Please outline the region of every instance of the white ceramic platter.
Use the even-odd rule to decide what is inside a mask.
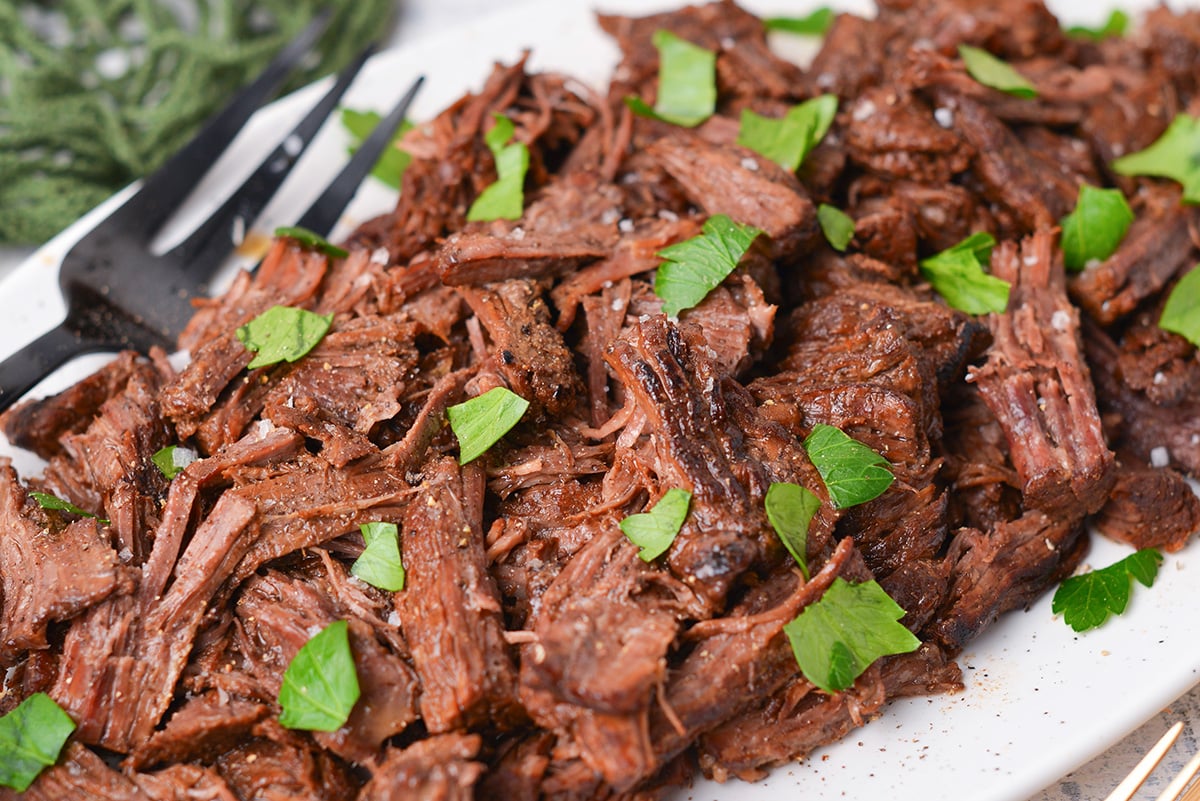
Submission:
[[[901,701],[890,706],[880,718],[801,763],[777,769],[764,783],[699,783],[674,794],[673,801],[753,801],[887,798],[891,801],[1022,801],[1112,745],[1200,680],[1200,546],[1167,557],[1152,590],[1137,587],[1128,613],[1093,632],[1078,636],[1051,614],[1048,596],[1027,611],[1009,614],[960,656],[967,688],[963,694]],[[386,51],[373,59],[345,100],[348,107],[386,109],[419,72],[429,79],[411,116],[426,120],[465,91],[479,88],[495,60],[510,61],[531,48],[533,68],[565,71],[593,86],[602,87],[617,58],[617,48],[595,27],[590,3],[574,0],[545,0],[498,12],[402,50]],[[120,195],[66,230],[0,284],[0,358],[55,324],[64,314],[54,278],[61,253],[121,201]],[[191,203],[162,241],[178,238],[239,182],[321,91],[311,86],[263,110],[195,192]],[[256,227],[264,232],[292,221],[344,162],[346,138],[335,124],[323,132]],[[343,219],[343,232],[394,204],[394,194],[370,181]],[[1083,0],[1050,4],[1068,21],[1094,23],[1108,11]],[[97,358],[76,361],[34,390],[39,395],[62,388],[95,367]],[[811,2],[756,0],[746,5],[760,13],[801,15]],[[663,1],[601,0],[602,9],[641,14],[663,8]],[[1125,555],[1129,549],[1096,539],[1088,562],[1101,567]],[[9,455],[26,475],[40,470],[37,460],[0,440],[0,455]],[[840,6],[863,13],[871,8],[858,0]]]

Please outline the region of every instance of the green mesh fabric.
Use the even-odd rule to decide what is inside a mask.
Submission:
[[[291,83],[291,89],[345,64],[373,38],[388,30],[395,0],[0,0],[0,242],[29,244],[44,241],[130,181],[149,172],[189,139],[201,122],[223,105],[232,92],[257,74],[281,46],[297,34],[320,7],[334,6],[336,17],[321,42],[319,55]]]

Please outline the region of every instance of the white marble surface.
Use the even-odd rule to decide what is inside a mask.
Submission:
[[[1135,797],[1141,801],[1151,801],[1191,755],[1200,749],[1200,687],[1197,687],[1158,714],[1125,740],[1029,800],[1034,801],[1084,801],[1104,798],[1169,726],[1178,720],[1186,721],[1187,725],[1180,739],[1160,768]],[[526,4],[526,0],[402,0],[397,17],[397,25],[390,37],[390,44],[402,45],[445,30],[449,27]],[[30,255],[33,248],[0,248],[0,278]],[[1144,680],[1138,676],[1129,676],[1130,683]]]

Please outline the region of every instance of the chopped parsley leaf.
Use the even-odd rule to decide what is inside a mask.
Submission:
[[[849,215],[832,205],[821,203],[818,208],[818,221],[825,237],[832,247],[839,252],[845,251],[855,232],[855,222]]]
[[[649,562],[666,552],[670,547],[678,533],[688,513],[692,495],[689,491],[673,487],[667,491],[649,511],[629,516],[620,522],[620,528],[629,540],[639,547],[639,557],[644,561]]]
[[[1181,335],[1194,345],[1200,345],[1200,265],[1197,265],[1179,280],[1168,297],[1159,321],[1159,328]]]
[[[805,440],[804,446],[811,461],[821,475],[835,508],[845,508],[867,502],[881,495],[894,481],[888,461],[868,446],[852,438],[836,427],[817,423]]]
[[[347,251],[332,244],[322,236],[306,228],[298,226],[282,226],[275,229],[274,236],[292,239],[304,247],[321,252],[332,258],[344,258],[348,255]]]
[[[459,442],[460,449],[459,464],[467,464],[485,452],[505,435],[523,416],[529,405],[528,401],[504,387],[495,387],[487,392],[462,403],[449,407],[447,413],[452,430]]]
[[[1107,567],[1067,578],[1057,589],[1052,601],[1053,614],[1063,614],[1064,621],[1077,633],[1101,626],[1111,615],[1120,615],[1125,611],[1130,597],[1131,580],[1135,579],[1146,587],[1153,586],[1163,556],[1155,549],[1142,549]]]
[[[920,647],[921,641],[898,622],[906,613],[874,580],[854,585],[837,576],[821,598],[808,606],[784,628],[801,671],[810,682],[828,693],[838,692],[851,686],[856,678],[881,656],[912,652]]]
[[[685,127],[693,127],[707,119],[715,112],[717,98],[716,77],[716,54],[665,30],[660,29],[654,33],[652,40],[659,53],[660,61],[656,102],[652,109],[639,97],[626,98],[626,103],[635,113]]]
[[[984,264],[988,262],[995,240],[990,234],[980,232],[970,236],[957,244],[920,262],[921,273],[951,307],[973,314],[1002,313],[1007,307],[1011,287],[1009,283],[985,272]]]
[[[319,315],[304,309],[277,305],[237,329],[236,337],[249,350],[257,353],[248,365],[249,370],[284,362],[294,362],[306,355],[320,342],[332,325],[334,314]]]
[[[335,731],[344,725],[360,695],[360,691],[355,664],[349,641],[347,621],[342,620],[333,622],[309,640],[296,654],[285,670],[278,699],[282,712],[278,722],[286,728],[314,731]]]
[[[809,577],[807,562],[807,534],[812,518],[820,506],[821,500],[807,488],[791,483],[772,483],[768,489],[764,503],[768,519],[781,541],[797,563],[806,579]]]
[[[1143,175],[1163,177],[1179,182],[1183,188],[1183,202],[1191,204],[1200,203],[1200,118],[1179,113],[1159,138],[1144,150],[1119,158],[1111,164],[1114,171],[1123,175]]]
[[[769,31],[781,31],[794,34],[810,36],[823,36],[831,26],[835,18],[835,12],[830,7],[820,7],[804,17],[770,17],[763,20],[764,28]]]
[[[403,175],[412,160],[411,155],[398,147],[398,143],[405,133],[414,127],[410,121],[404,120],[372,169],[371,175],[392,188],[397,189],[401,187]],[[383,118],[378,112],[342,108],[340,117],[343,126],[354,140],[348,149],[351,154],[357,151],[363,142]]]
[[[793,172],[797,170],[805,158],[825,137],[835,117],[838,105],[837,95],[827,94],[806,101],[789,109],[782,118],[765,117],[747,109],[742,111],[737,144],[744,146],[777,163],[785,169]]]
[[[1125,236],[1135,216],[1120,189],[1100,189],[1084,184],[1080,188],[1075,209],[1063,218],[1060,224],[1062,231],[1061,244],[1066,269],[1080,272],[1090,260],[1102,261],[1112,255]]]
[[[351,574],[365,582],[380,589],[392,592],[403,590],[406,576],[399,549],[399,532],[396,524],[384,522],[372,522],[360,525],[360,530],[365,540],[365,548],[351,567]]]
[[[522,216],[524,209],[524,183],[529,164],[529,150],[523,142],[510,142],[515,133],[515,127],[511,120],[497,112],[494,116],[495,123],[485,136],[485,142],[493,154],[498,179],[482,191],[472,204],[467,215],[467,221],[488,221],[500,219],[517,220]]]
[[[733,271],[761,231],[751,226],[738,223],[722,213],[709,218],[704,224],[700,235],[663,249],[656,254],[665,260],[658,268],[655,280],[655,292],[663,301],[663,312],[672,317],[698,304]]]
[[[970,76],[981,84],[1018,97],[1027,98],[1037,97],[1037,93],[1032,83],[1007,63],[985,50],[967,45],[959,45],[958,51]]]
[[[0,785],[23,793],[44,769],[55,764],[63,746],[76,727],[74,722],[49,695],[39,692],[31,695],[0,719]]]

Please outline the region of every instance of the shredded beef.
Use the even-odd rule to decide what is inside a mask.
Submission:
[[[7,460],[0,460],[0,553],[4,567],[2,578],[3,617],[0,621],[0,666],[12,666],[25,651],[47,649],[46,626],[53,621],[67,620],[113,595],[130,592],[134,572],[122,566],[100,524],[94,519],[80,519],[65,523],[52,512],[43,512],[26,494]]]
[[[106,400],[116,395],[139,368],[140,358],[134,353],[127,350],[106,366],[60,393],[41,399],[32,399],[19,403],[0,415],[0,427],[13,445],[32,451],[46,460],[61,452],[63,436],[83,431]]]
[[[479,735],[441,734],[420,741],[403,750],[396,749],[389,752],[371,779],[362,790],[358,797],[361,801],[471,801],[475,796],[472,788],[487,767],[482,763],[473,761],[481,747]]]
[[[535,413],[543,410],[552,416],[561,416],[571,410],[582,386],[575,369],[572,354],[565,345],[559,331],[551,325],[548,308],[537,286],[530,281],[514,279],[493,285],[489,290],[463,293],[492,340],[492,349],[499,357],[496,368],[515,392],[537,403]]]
[[[766,537],[765,512],[751,498],[765,492],[767,482],[761,466],[748,457],[742,442],[743,434],[726,415],[722,395],[718,387],[719,367],[700,353],[700,342],[688,344],[683,330],[668,323],[665,317],[655,316],[636,323],[629,339],[614,340],[607,357],[610,366],[655,434],[655,469],[665,486],[689,488],[693,496],[691,510],[666,559],[673,572],[715,607],[720,605],[739,577],[776,546]]]
[[[1086,265],[1082,272],[1071,278],[1069,287],[1072,296],[1096,321],[1108,325],[1128,315],[1144,301],[1158,292],[1178,272],[1193,263],[1189,258],[1194,246],[1189,236],[1188,220],[1173,190],[1157,194],[1147,190],[1138,215],[1121,245],[1112,256],[1100,263]]]
[[[912,180],[920,183],[947,184],[952,176],[968,168],[974,149],[954,131],[943,128],[935,121],[931,109],[919,99],[907,94],[898,94],[895,89],[877,88],[862,93],[845,111],[854,121],[871,121],[869,125],[846,126],[845,147],[850,159],[868,171],[885,176]]]
[[[298,737],[290,738],[282,730],[244,743],[224,753],[216,762],[216,769],[237,798],[285,799],[290,798],[319,798],[323,801],[350,801],[357,797],[357,782],[345,765],[325,751],[314,748],[312,743]]]
[[[709,214],[724,214],[763,231],[769,236],[774,253],[781,255],[789,254],[808,243],[816,233],[816,217],[814,205],[798,180],[773,162],[750,150],[734,146],[711,144],[688,134],[674,133],[656,140],[648,151],[683,188],[690,200]]]
[[[516,672],[506,646],[498,591],[487,569],[481,524],[483,476],[477,469],[459,470],[451,460],[434,463],[405,515],[402,540],[407,576],[407,591],[395,597],[396,611],[411,646],[413,663],[422,685],[420,713],[430,731],[437,733],[486,722],[505,728],[519,716],[516,710]]]
[[[665,679],[666,657],[690,593],[684,585],[654,571],[638,559],[637,550],[612,523],[575,555],[543,595],[541,606],[531,622],[536,641],[523,649],[521,680],[522,701],[537,722],[549,729],[567,732],[577,741],[581,758],[617,789],[626,789],[653,771],[653,741],[648,735],[647,721],[656,689]],[[624,666],[620,672],[611,670],[615,660]]]
[[[377,635],[376,627],[383,628],[383,621],[370,614],[359,615],[333,599],[332,578],[327,576],[294,578],[273,572],[248,580],[237,605],[239,623],[237,645],[247,673],[254,679],[256,694],[266,700],[274,699],[279,692],[283,670],[316,629],[323,629],[336,619],[348,619],[352,650],[361,669],[360,701],[345,725],[336,732],[316,734],[322,744],[343,757],[360,762],[372,762],[385,739],[402,732],[417,718],[418,683],[412,668]]]
[[[150,797],[141,791],[134,781],[109,767],[98,755],[79,743],[71,743],[67,747],[58,764],[46,771],[33,786],[19,797],[36,801],[82,801],[94,799],[105,801],[150,801]],[[8,790],[0,789],[0,797],[9,794]]]
[[[1200,526],[1200,501],[1180,473],[1169,468],[1158,468],[1133,464],[1119,466],[1111,496],[1092,522],[1096,529],[1111,539],[1128,543],[1138,548],[1158,548],[1170,551],[1178,551]]]
[[[946,558],[950,563],[950,587],[944,605],[929,625],[938,641],[957,651],[974,635],[992,623],[1003,612],[1025,606],[1045,589],[1066,576],[1076,566],[1086,550],[1087,539],[1083,534],[1082,518],[1060,520],[1034,508],[1017,519],[998,523],[986,532],[963,528],[955,534]]]
[[[253,730],[254,725],[269,714],[268,708],[262,704],[242,699],[232,699],[214,692],[209,692],[186,701],[180,709],[173,713],[163,729],[154,733],[151,738],[132,755],[130,764],[140,769],[163,762],[209,761],[237,744]]]
[[[1113,483],[1113,455],[1106,445],[1087,364],[1082,354],[1077,311],[1067,302],[1061,266],[1056,264],[1051,234],[1042,233],[1020,243],[1004,243],[993,256],[993,273],[1013,283],[1007,312],[988,317],[994,339],[986,363],[969,378],[978,384],[981,395],[1005,431],[1013,464],[1022,482],[1025,502],[1032,507],[1081,516],[1098,511]]]
[[[406,133],[400,145],[411,157],[395,208],[358,227],[335,257],[284,237],[220,296],[199,301],[174,356],[125,353],[73,387],[0,414],[6,440],[46,460],[41,476],[21,476],[0,452],[0,714],[45,691],[77,724],[64,751],[22,798],[181,801],[220,799],[599,801],[664,799],[697,776],[756,780],[869,722],[895,697],[963,691],[957,656],[1007,611],[1029,606],[1082,563],[1092,530],[1139,548],[1179,551],[1200,526],[1200,360],[1193,342],[1158,325],[1169,295],[1200,256],[1200,216],[1169,178],[1117,175],[1113,160],[1152,144],[1178,112],[1200,108],[1200,13],[1154,9],[1136,35],[1088,41],[1066,34],[1040,0],[880,0],[874,18],[839,13],[807,68],[776,55],[761,20],[726,0],[644,17],[599,16],[621,59],[606,91],[517,62],[497,65],[477,89]],[[834,582],[879,582],[920,647],[878,659],[841,691],[825,692],[799,668],[787,624],[825,599]],[[313,636],[335,621],[345,621],[360,695],[334,731],[287,730],[280,722],[284,673]],[[715,54],[716,113],[691,129],[637,114],[625,100],[660,98],[658,31],[667,30]],[[660,252],[696,238],[717,213],[763,232],[734,265],[711,239],[703,298],[668,318]],[[954,309],[921,262],[976,233],[997,239],[983,268],[1009,285],[1007,308],[977,315]],[[804,443],[818,425],[834,426],[881,456],[894,481],[874,499],[842,508]],[[1135,217],[1114,253],[1067,271],[1061,230],[1083,184],[1121,191]],[[331,315],[330,331],[301,359],[254,369],[237,329],[277,304]],[[797,104],[827,93],[839,101],[829,130],[793,171],[754,149],[743,114],[780,120]],[[469,208],[498,177],[487,135],[502,114],[530,155],[520,219],[467,221]],[[530,402],[511,430],[475,419],[496,441],[465,465],[461,404],[500,386]],[[803,542],[782,543],[765,498],[780,483],[804,486],[818,501]],[[625,521],[652,512],[671,489],[690,494],[684,522],[652,559]],[[396,525],[404,589],[379,589],[361,564],[372,523]],[[1021,98],[975,81],[958,52],[962,44],[984,48],[1029,78],[1038,95]],[[843,252],[825,238],[822,203],[846,212],[855,228]],[[153,457],[172,444],[197,458],[169,479]],[[33,493],[49,493],[79,508],[43,509]]]
[[[164,377],[149,364],[143,363],[131,374],[123,389],[103,404],[87,429],[64,437],[61,451],[52,457],[43,475],[44,488],[85,508],[97,510],[109,523],[115,548],[136,565],[146,560],[153,544],[153,533],[160,523],[161,509],[167,490],[167,482],[159,468],[146,457],[173,441],[157,397]]]

